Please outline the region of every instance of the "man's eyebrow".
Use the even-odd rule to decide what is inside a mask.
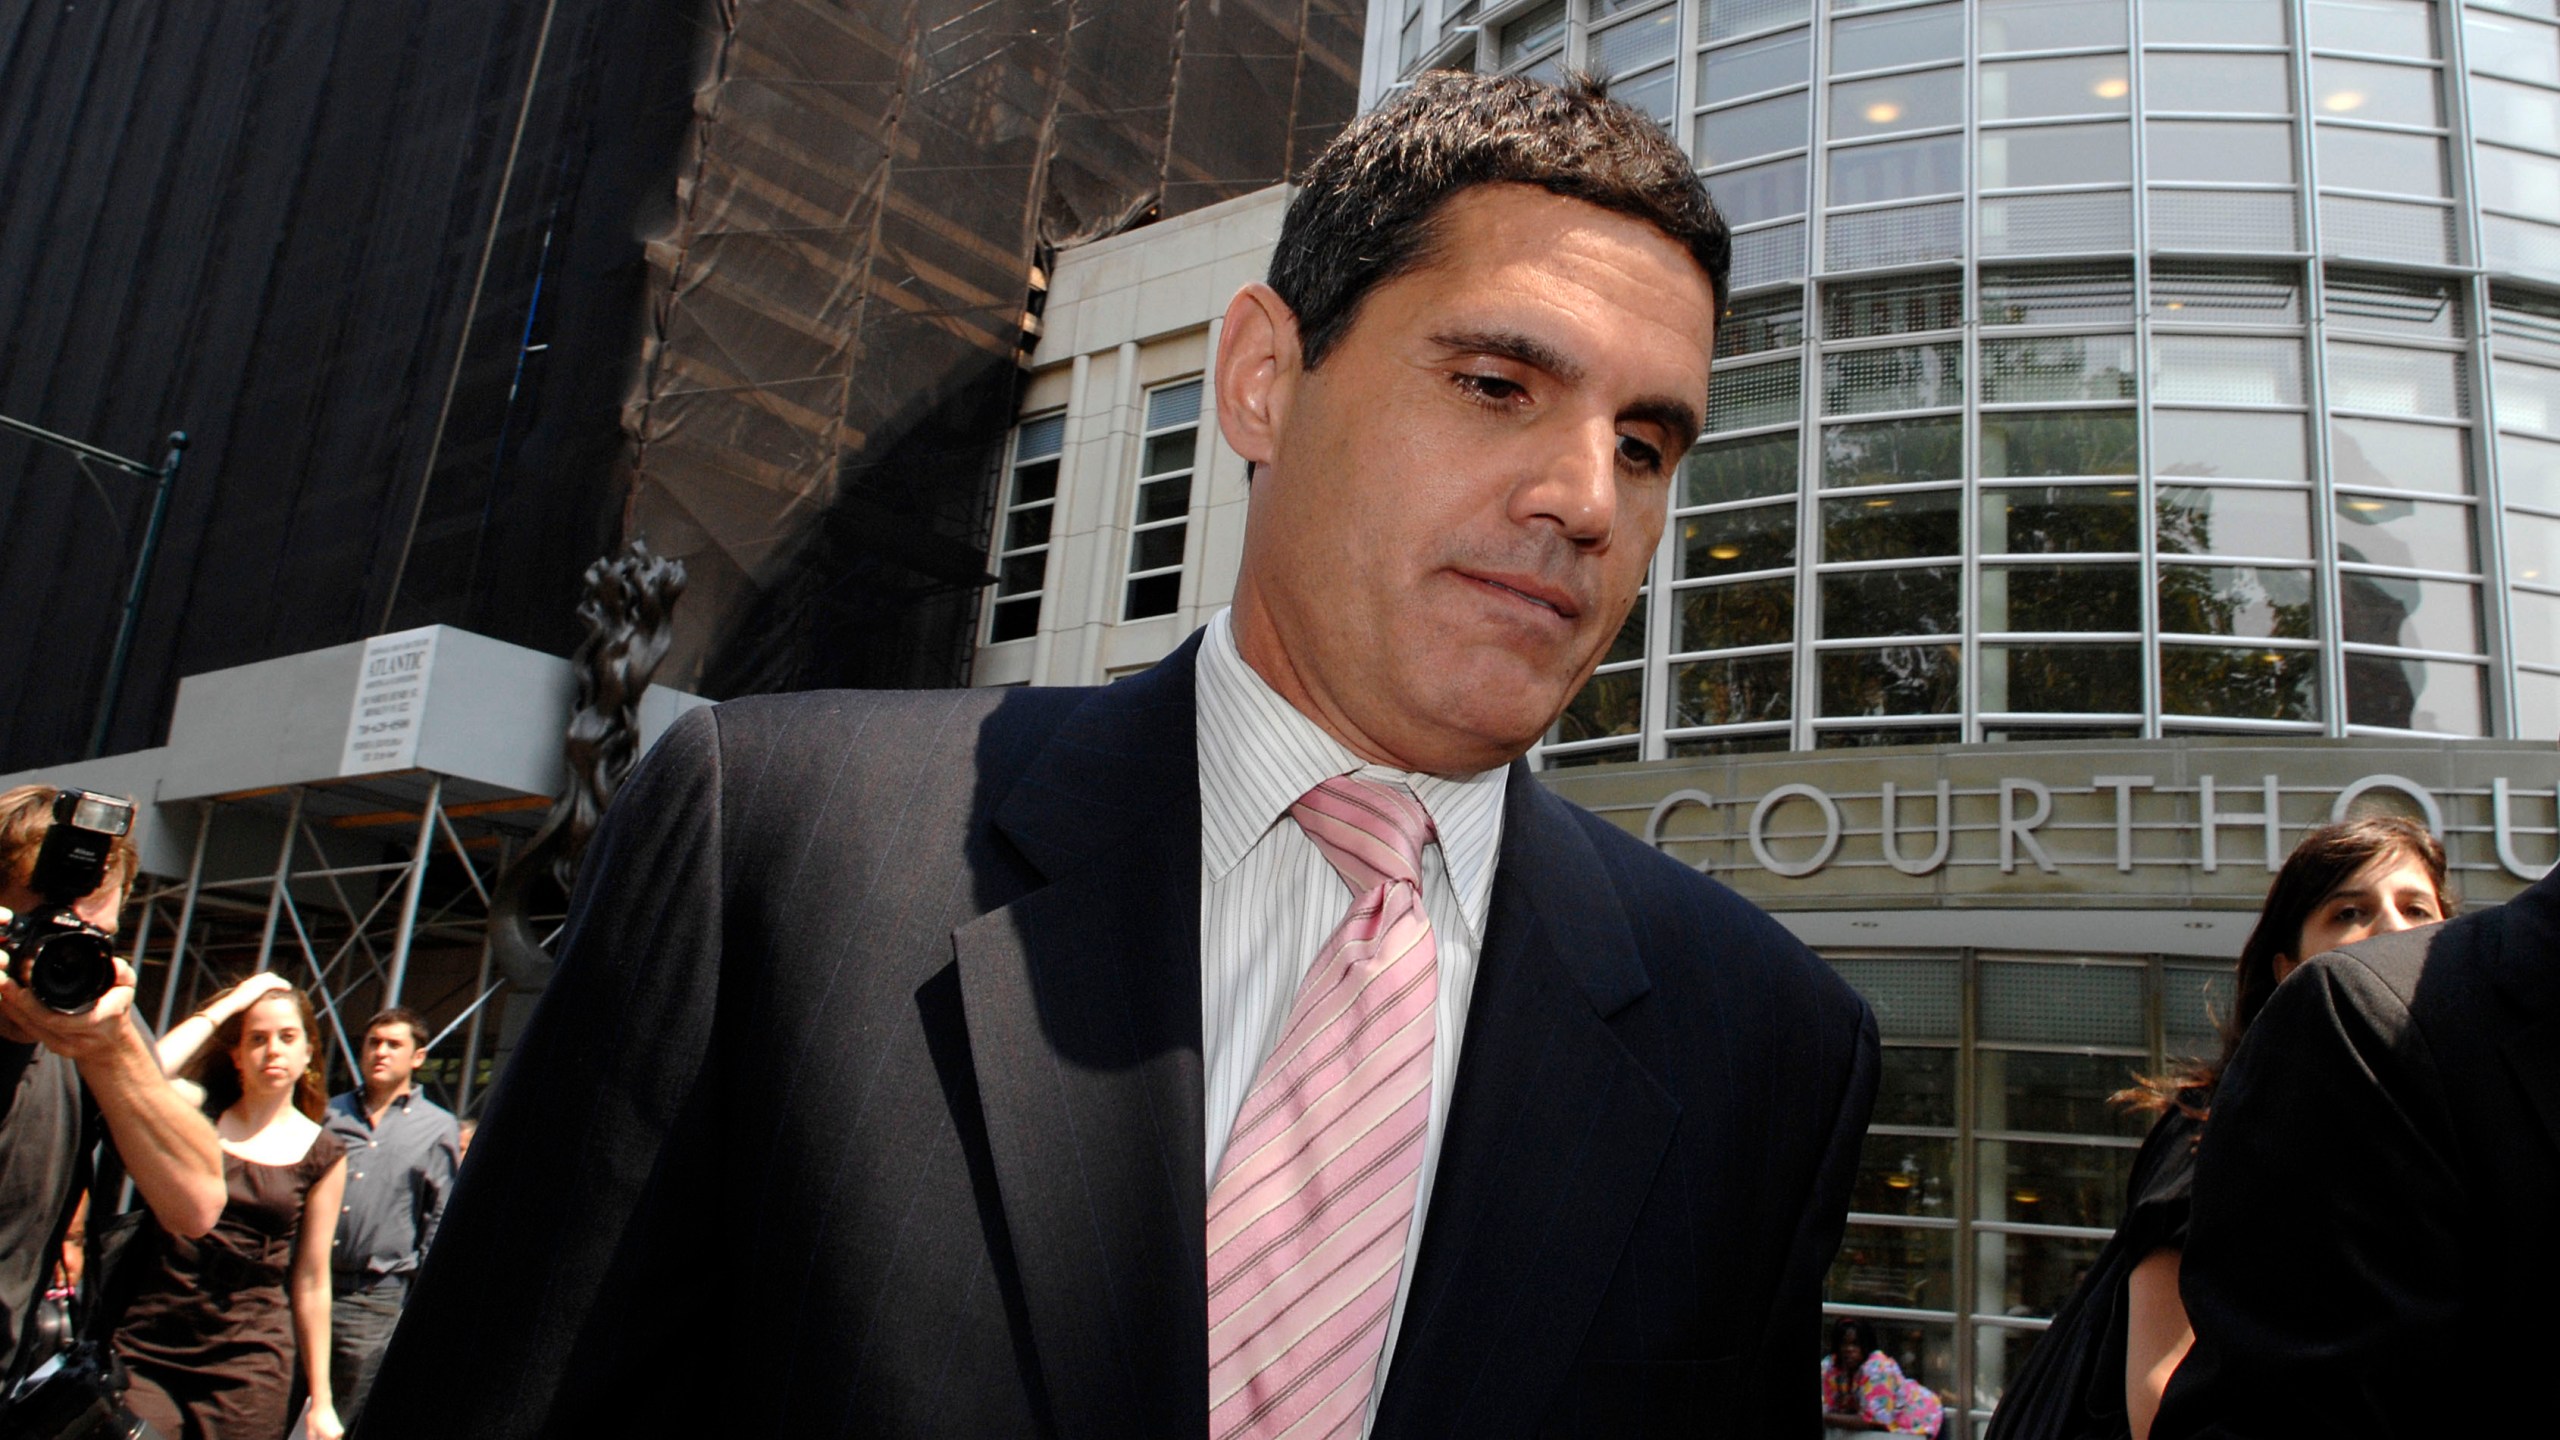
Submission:
[[[1536,337],[1512,331],[1453,331],[1434,334],[1430,342],[1454,353],[1493,355],[1542,370],[1569,384],[1581,381],[1586,372],[1581,363]],[[1658,426],[1678,438],[1683,450],[1699,435],[1701,423],[1697,410],[1685,402],[1670,397],[1644,397],[1621,410],[1623,418]]]

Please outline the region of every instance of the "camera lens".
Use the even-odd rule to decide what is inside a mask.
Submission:
[[[26,986],[38,1002],[62,1014],[86,1013],[113,985],[115,976],[112,946],[104,936],[85,930],[66,930],[38,939],[26,960]]]

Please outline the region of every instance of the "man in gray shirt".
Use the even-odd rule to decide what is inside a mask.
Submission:
[[[454,1117],[413,1088],[429,1036],[423,1017],[404,1007],[391,1007],[369,1020],[360,1056],[365,1074],[363,1089],[332,1097],[324,1124],[346,1147],[348,1162],[344,1206],[335,1238],[331,1378],[341,1420],[353,1428],[407,1295],[408,1284],[433,1239],[459,1163],[459,1130]]]

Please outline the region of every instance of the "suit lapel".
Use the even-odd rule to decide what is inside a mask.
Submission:
[[[1491,1436],[1525,1433],[1545,1414],[1603,1297],[1669,1144],[1680,1107],[1623,1045],[1608,1021],[1649,987],[1628,923],[1600,859],[1569,810],[1518,766],[1509,783],[1501,857],[1424,1238],[1376,1430],[1377,1436]]]
[[[1206,1429],[1207,1402],[1199,952],[1199,826],[1191,664],[1196,640],[1153,672],[1099,691],[1061,725],[997,810],[997,825],[1050,883],[954,932],[962,1000],[988,1141],[1040,1373],[1061,1436],[1197,1436]]]

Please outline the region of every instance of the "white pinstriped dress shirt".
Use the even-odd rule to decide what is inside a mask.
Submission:
[[[1422,888],[1436,946],[1437,1004],[1429,1123],[1398,1290],[1369,1403],[1372,1424],[1410,1290],[1450,1101],[1499,850],[1508,767],[1457,780],[1365,764],[1276,693],[1243,659],[1233,639],[1230,612],[1222,610],[1208,625],[1196,661],[1197,739],[1202,821],[1202,989],[1205,1161],[1213,1187],[1229,1133],[1263,1060],[1278,1039],[1304,973],[1349,908],[1352,893],[1287,813],[1292,803],[1320,782],[1344,774],[1406,786],[1432,816],[1438,839],[1424,850]]]

